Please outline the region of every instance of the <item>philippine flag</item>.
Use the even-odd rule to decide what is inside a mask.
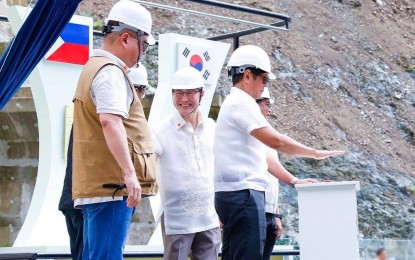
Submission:
[[[89,39],[90,35],[89,30],[89,26],[87,25],[71,23],[68,23],[58,39],[52,47],[45,56],[46,60],[73,64],[84,65],[87,61],[89,57]]]

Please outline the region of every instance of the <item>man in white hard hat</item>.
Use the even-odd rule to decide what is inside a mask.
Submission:
[[[175,71],[171,83],[173,103],[177,111],[160,123],[153,131],[158,167],[158,182],[160,189],[161,202],[162,230],[164,246],[164,259],[187,260],[189,255],[194,260],[217,260],[221,239],[219,225],[219,220],[214,208],[213,172],[213,147],[215,124],[213,120],[204,116],[199,110],[199,105],[204,93],[204,79],[199,71],[191,67],[185,67]]]
[[[68,233],[70,240],[71,255],[74,260],[82,260],[83,244],[83,215],[81,209],[75,209],[72,197],[72,157],[73,135],[73,129],[71,129],[67,154],[67,163],[62,193],[59,203],[59,209],[64,214],[66,222]],[[140,100],[144,99],[145,93],[144,95],[145,89],[149,86],[148,80],[147,69],[139,62],[139,67],[130,69],[128,74]]]
[[[264,193],[269,181],[265,172],[267,168],[267,146],[288,154],[318,159],[322,159],[344,153],[343,151],[334,151],[318,150],[308,147],[277,131],[272,127],[261,113],[255,99],[260,97],[269,79],[277,78],[271,71],[271,64],[268,56],[264,50],[256,46],[246,45],[235,50],[228,61],[228,75],[232,77],[233,87],[223,103],[219,113],[216,127],[214,151],[215,161],[215,207],[223,226],[222,259],[239,259],[262,260],[266,228],[264,202]],[[293,186],[299,181],[294,176],[288,183]]]
[[[269,184],[265,191],[265,207],[266,229],[266,238],[264,246],[263,260],[269,260],[273,250],[276,241],[281,237],[282,231],[282,222],[283,214],[280,214],[278,202],[278,196],[279,186],[278,179],[288,184],[295,177],[285,169],[279,160],[277,151],[267,147],[268,165],[268,170],[267,174],[269,179]],[[256,103],[259,105],[261,113],[265,118],[269,118],[271,111],[271,106],[275,101],[271,97],[269,89],[266,86],[260,98],[256,99]],[[308,178],[304,179],[298,179],[295,184],[315,183],[319,181],[313,179]]]
[[[104,37],[102,47],[93,51],[80,76],[74,99],[73,185],[72,191],[75,207],[81,207],[84,215],[84,238],[83,259],[95,259],[121,260],[131,218],[142,197],[157,193],[157,185],[155,181],[155,158],[150,130],[139,98],[128,76],[130,68],[135,67],[145,52],[149,44],[154,44],[155,40],[151,33],[152,20],[149,11],[139,4],[129,0],[121,0],[112,7],[103,27]]]
[[[265,191],[265,207],[266,229],[266,238],[264,246],[263,260],[269,260],[273,250],[276,241],[281,237],[282,231],[282,222],[283,214],[280,214],[278,202],[279,183],[277,178],[274,177],[271,173],[267,172],[269,180],[269,184]],[[256,101],[260,108],[262,115],[266,118],[270,117],[271,109],[271,105],[275,102],[271,97],[269,89],[266,86],[260,98],[256,99]],[[283,172],[285,169],[279,161],[277,151],[273,149],[269,148],[268,151],[271,157],[275,159],[275,164],[278,168],[279,172]]]
[[[148,80],[148,75],[147,70],[140,62],[138,67],[136,68],[131,68],[128,74],[140,100],[142,100],[145,96],[145,89],[150,86]]]

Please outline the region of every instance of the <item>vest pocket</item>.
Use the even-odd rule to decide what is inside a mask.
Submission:
[[[132,159],[137,177],[140,183],[140,185],[144,186],[147,184],[153,184],[156,180],[156,158],[154,153],[149,152],[148,153],[149,149],[140,149],[140,146],[135,143],[129,143],[132,147]],[[140,150],[147,150],[143,151]]]
[[[152,153],[138,153],[134,152],[133,161],[136,173],[140,184],[143,182],[153,182],[156,180],[155,167],[155,155]]]

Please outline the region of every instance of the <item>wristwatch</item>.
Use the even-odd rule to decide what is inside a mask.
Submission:
[[[298,178],[294,177],[293,177],[290,182],[290,186],[293,188],[295,188],[295,185],[298,180]]]
[[[282,221],[283,217],[283,214],[282,214],[276,213],[278,214],[274,214],[275,217],[281,219]]]

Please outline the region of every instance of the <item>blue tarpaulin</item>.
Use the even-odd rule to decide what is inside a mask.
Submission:
[[[23,24],[18,33],[11,42],[0,59],[0,109],[2,109],[18,90],[38,63],[44,56],[58,38],[66,25],[73,15],[76,10],[78,5],[82,0],[38,0],[33,9]]]

